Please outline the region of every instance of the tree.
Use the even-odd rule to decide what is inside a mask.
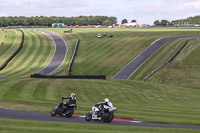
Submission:
[[[154,23],[154,25],[159,26],[161,24],[159,20],[156,20]]]
[[[121,24],[128,23],[127,19],[123,19]]]
[[[111,21],[113,23],[111,24],[116,24],[117,22],[117,18],[115,17],[108,17],[107,19]]]
[[[170,21],[165,20],[161,20],[161,24],[162,26],[166,26],[169,22]]]
[[[63,23],[69,25],[103,25],[105,20],[105,24],[108,25],[116,24],[117,23],[117,19],[116,17],[100,16],[88,16],[70,17],[58,17],[54,16],[48,17],[43,16],[27,17],[23,16],[15,17],[10,16],[8,17],[0,17],[0,26],[36,26],[51,26],[53,22],[54,23]],[[109,21],[106,21],[107,20]]]
[[[136,22],[136,20],[132,20],[131,22]]]
[[[108,26],[112,25],[112,22],[109,20],[105,20],[103,23],[104,26]]]

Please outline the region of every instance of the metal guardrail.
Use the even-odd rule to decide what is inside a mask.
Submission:
[[[74,53],[73,53],[71,61],[68,68],[68,75],[72,74],[71,73],[72,66],[76,55],[77,53],[80,41],[78,38],[75,48]]]

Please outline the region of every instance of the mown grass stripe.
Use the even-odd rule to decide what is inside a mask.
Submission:
[[[27,70],[23,72],[29,74],[34,72],[34,73],[39,71],[39,69],[44,67],[46,63],[47,64],[48,63],[51,57],[52,52],[51,52],[54,48],[51,44],[47,44],[42,41],[47,40],[47,38],[49,39],[51,38],[45,37],[46,38],[39,36],[40,40],[40,43],[42,43],[38,52],[31,63],[32,64],[29,64],[30,67],[25,69]]]
[[[27,82],[25,81],[20,81],[22,82],[18,82],[13,85],[10,89],[10,90],[6,92],[3,96],[4,98],[8,98],[13,99],[19,98],[18,95],[25,84],[27,84]]]
[[[29,33],[25,32],[25,36],[24,45],[22,49],[16,57],[10,64],[9,62],[8,68],[3,71],[2,74],[6,75],[5,76],[5,77],[9,75],[9,74],[13,72],[12,70],[15,69],[13,70],[17,70],[21,65],[22,67],[22,65],[26,60],[29,56],[27,55],[31,54],[31,50],[34,46],[32,44],[32,40],[33,42],[31,35],[30,37]]]
[[[0,45],[1,46],[0,51],[0,57],[11,47],[16,37],[15,33],[10,31],[9,29],[6,34],[4,34],[6,35],[2,37],[5,38],[3,40],[4,44],[2,44],[2,41]]]
[[[33,37],[33,41],[32,44],[27,44],[32,46],[29,52],[27,53],[30,55],[26,55],[26,58],[25,58],[20,62],[18,66],[16,66],[17,68],[14,73],[13,71],[12,74],[13,75],[17,76],[20,75],[20,73],[23,73],[25,69],[23,68],[30,67],[30,63],[32,63],[34,58],[35,58],[36,53],[35,55],[35,53],[39,51],[37,50],[39,50],[41,45],[38,40],[38,38],[35,34]]]
[[[40,47],[32,60],[28,65],[26,65],[25,71],[22,71],[24,72],[20,74],[23,75],[38,72],[40,68],[46,67],[44,66],[48,63],[52,56],[54,49],[55,49],[52,41],[50,37],[40,34],[42,33],[37,33],[37,35],[40,40]]]
[[[17,39],[15,43],[13,41],[13,47],[9,49],[11,50],[7,51],[9,53],[6,53],[4,57],[0,59],[1,62],[3,63],[9,58],[13,55],[13,52],[14,54],[19,47],[21,43],[22,39],[22,32],[17,32],[16,37]]]
[[[14,42],[13,42],[13,38],[8,37],[10,38],[8,39],[12,42],[10,43],[14,43],[12,45],[8,47],[9,48],[5,51],[4,52],[1,56],[0,54],[0,60],[4,57],[9,53],[16,43],[17,39],[17,32],[16,30],[16,35],[12,36],[15,38]],[[7,45],[9,44],[5,44],[3,45]],[[9,32],[9,34],[10,34],[10,33]],[[1,54],[1,51],[0,53]]]
[[[33,94],[34,99],[39,100],[44,100],[45,99],[44,96],[47,90],[47,85],[50,83],[46,82],[43,81],[43,82],[38,83],[36,88]]]
[[[21,62],[23,62],[21,66],[12,66],[12,68],[10,68],[10,74],[9,72],[5,72],[4,76],[23,76],[28,75],[28,74],[37,72],[38,70],[48,63],[53,53],[52,52],[54,49],[54,44],[53,46],[52,41],[49,37],[42,35],[39,33],[31,31],[25,31],[27,32],[27,36],[26,41],[27,39],[28,38],[32,40],[27,41],[24,42],[28,43],[26,47],[30,47],[29,50],[31,49],[32,50],[27,53],[29,55],[25,55],[24,53],[20,56]],[[25,59],[21,59],[24,55],[25,56],[27,57]],[[17,69],[14,68],[18,67],[17,68]],[[36,46],[33,46],[34,45]],[[42,55],[44,56],[41,56]]]

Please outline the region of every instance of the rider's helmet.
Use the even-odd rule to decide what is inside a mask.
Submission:
[[[71,97],[75,97],[75,93],[71,93]]]
[[[111,101],[107,98],[105,99],[104,100],[104,101],[106,104],[110,102]]]

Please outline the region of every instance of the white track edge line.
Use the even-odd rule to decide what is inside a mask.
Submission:
[[[136,123],[141,123],[143,122],[137,121],[131,121],[129,122]]]

